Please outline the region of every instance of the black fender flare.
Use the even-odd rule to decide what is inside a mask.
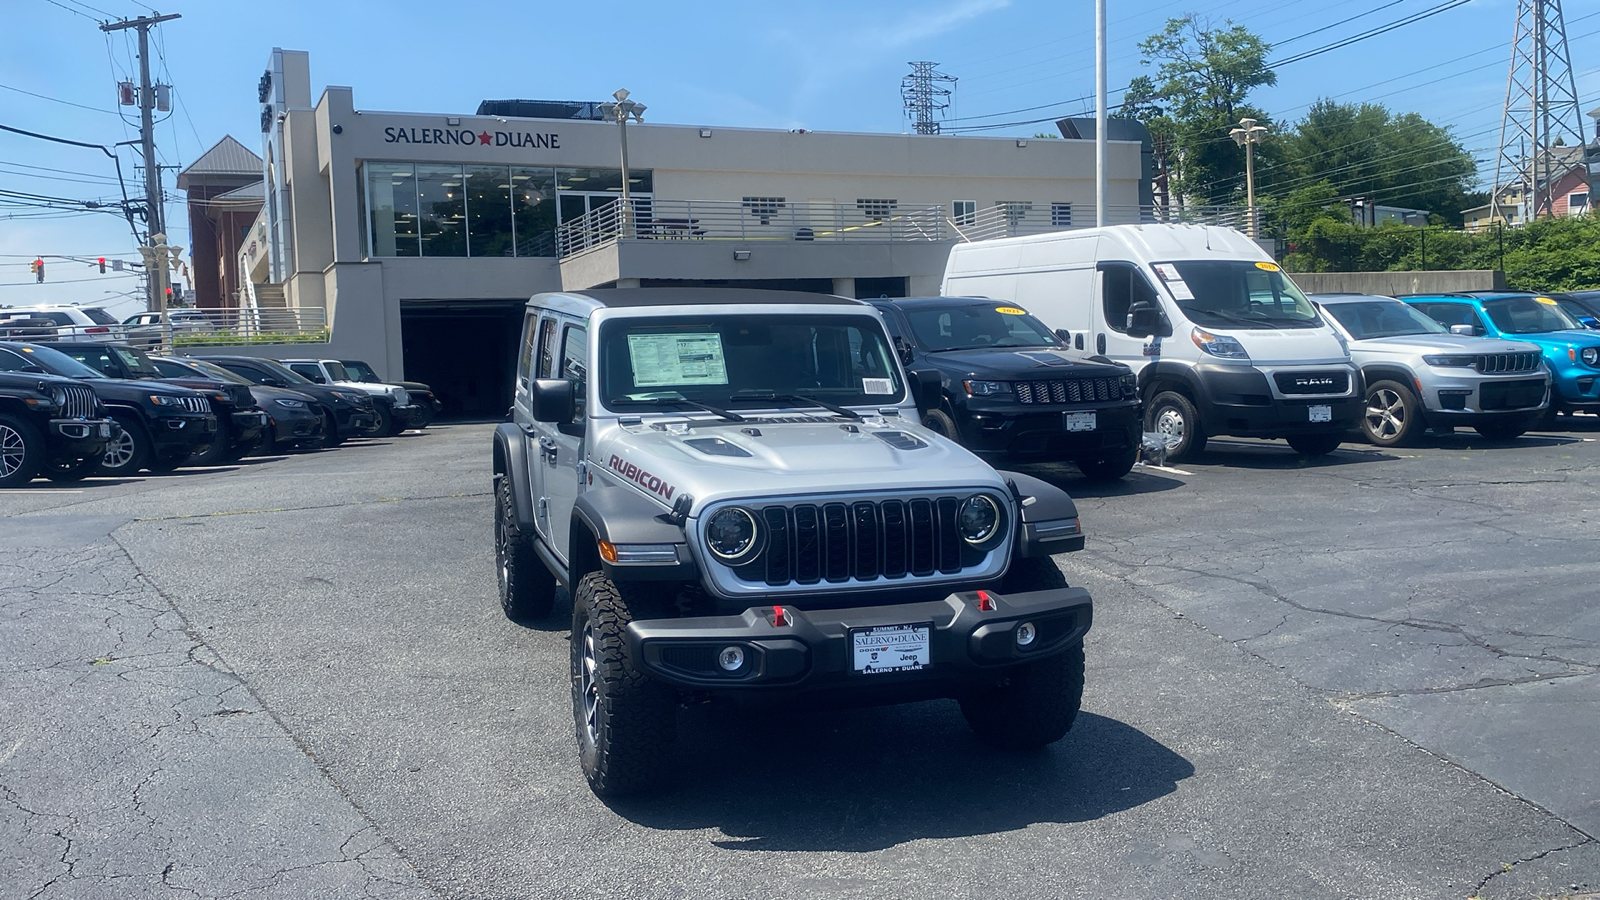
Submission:
[[[1153,395],[1154,386],[1165,383],[1177,383],[1185,389],[1192,400],[1198,405],[1206,401],[1208,395],[1194,369],[1190,366],[1179,363],[1157,360],[1143,367],[1137,375],[1140,396],[1143,402],[1147,404]]]
[[[493,474],[496,480],[504,477],[510,479],[514,516],[519,528],[529,534],[535,533],[534,505],[530,485],[526,441],[520,428],[511,423],[500,423],[495,429],[493,441]]]
[[[611,486],[582,492],[574,503],[571,526],[571,583],[575,583],[597,560],[607,576],[617,580],[695,580],[699,573],[689,549],[687,535],[682,525],[669,520],[669,512],[627,487]],[[672,545],[675,550],[675,560],[647,563],[613,563],[585,545],[596,545],[600,542],[619,546],[634,544]]]
[[[1058,553],[1082,550],[1085,539],[1075,502],[1065,491],[1039,478],[1021,473],[1001,470],[997,472],[1006,482],[1017,502],[1021,520],[1017,534],[1016,556],[1024,558],[1049,556]],[[1064,524],[1071,521],[1076,527],[1070,530]]]

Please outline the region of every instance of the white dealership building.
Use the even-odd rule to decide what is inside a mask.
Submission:
[[[658,99],[645,121],[626,124],[627,198],[623,204],[622,129],[590,102],[485,101],[474,114],[376,111],[358,108],[352,88],[329,86],[313,99],[309,59],[305,52],[275,49],[259,87],[264,205],[241,246],[236,296],[199,298],[202,305],[297,309],[328,326],[328,346],[294,348],[295,354],[363,358],[388,377],[429,381],[458,414],[495,415],[505,410],[523,301],[540,291],[608,286],[755,286],[875,297],[936,294],[948,247],[960,240],[1093,224],[1096,196],[1093,140],[808,132],[657,123],[672,118],[669,100]],[[1108,204],[1114,221],[1131,221],[1149,200],[1148,160],[1138,140],[1108,142]],[[641,84],[634,99],[650,101],[648,84]]]

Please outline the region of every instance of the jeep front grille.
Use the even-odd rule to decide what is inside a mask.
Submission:
[[[209,399],[201,396],[184,396],[176,398],[178,407],[186,411],[194,413],[208,413],[212,411]]]
[[[759,512],[768,531],[767,547],[760,559],[740,571],[742,578],[763,580],[769,585],[836,583],[960,573],[967,555],[983,556],[967,547],[957,533],[955,521],[958,499],[951,497],[804,504],[767,507]]]
[[[1279,391],[1286,395],[1293,394],[1309,395],[1320,394],[1346,394],[1349,389],[1349,372],[1340,370],[1327,371],[1298,371],[1274,373],[1274,378]]]
[[[1541,362],[1542,354],[1538,352],[1482,354],[1475,357],[1475,369],[1482,374],[1495,374],[1528,372],[1537,370]]]
[[[1122,396],[1121,379],[1117,376],[1059,380],[1036,380],[1015,382],[1014,389],[1020,404],[1058,404],[1120,400]]]
[[[86,386],[78,385],[71,385],[64,388],[67,400],[62,412],[62,418],[96,418],[96,396],[92,389]]]

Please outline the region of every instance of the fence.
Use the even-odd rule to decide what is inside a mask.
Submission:
[[[757,198],[743,201],[633,199],[628,207],[618,200],[562,225],[557,232],[558,255],[564,257],[619,240],[862,242],[942,241],[956,237],[947,228],[941,207],[932,205],[901,206],[893,201],[860,201],[854,205]]]
[[[126,340],[135,346],[177,348],[205,346],[236,346],[256,344],[324,343],[330,339],[326,311],[319,307],[287,307],[283,308],[199,309],[168,310],[166,323],[126,326]]]

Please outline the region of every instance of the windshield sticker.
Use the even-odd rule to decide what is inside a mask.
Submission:
[[[727,369],[720,333],[628,334],[629,353],[636,387],[653,387],[671,385],[728,385]]]
[[[1013,307],[997,307],[995,311],[1002,314],[1009,315],[1026,315],[1026,311],[1022,309]]]
[[[1275,272],[1280,271],[1280,267],[1277,264],[1269,262],[1256,262],[1255,264],[1256,268],[1270,272]]]
[[[1164,281],[1181,281],[1181,277],[1174,265],[1163,263],[1153,266],[1157,273]]]
[[[1542,304],[1554,306],[1559,304],[1552,298],[1540,296],[1534,298],[1535,301]]]
[[[1166,281],[1167,286],[1176,300],[1183,301],[1195,299],[1194,295],[1185,282],[1180,278]]]
[[[888,378],[862,378],[862,393],[869,395],[889,395],[893,393],[893,381]]]

